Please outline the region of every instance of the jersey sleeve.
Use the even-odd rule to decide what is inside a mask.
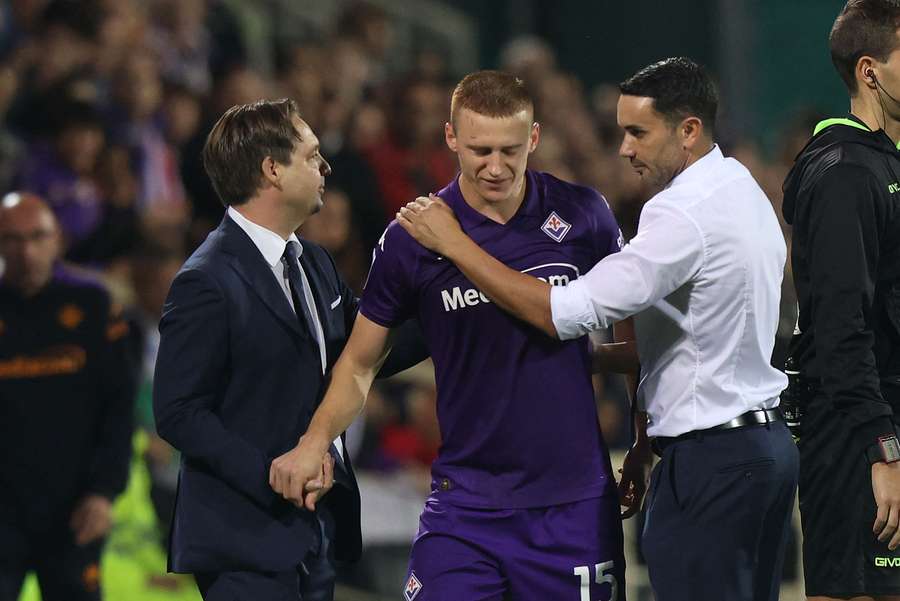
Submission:
[[[381,237],[373,252],[373,258],[360,301],[359,310],[365,317],[382,326],[390,328],[398,325],[413,316],[416,305],[413,285],[416,264],[417,244],[396,222],[392,222]]]
[[[595,261],[598,261],[611,254],[619,252],[624,247],[624,237],[608,202],[604,196],[591,188],[587,197],[593,230],[593,237],[597,244]]]

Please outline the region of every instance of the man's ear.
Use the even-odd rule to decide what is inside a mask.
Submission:
[[[444,128],[445,137],[445,141],[448,147],[452,152],[456,153],[458,148],[458,144],[454,128],[452,122],[446,122]]]
[[[679,128],[679,134],[682,139],[682,144],[684,149],[689,150],[693,149],[700,139],[703,137],[704,131],[702,120],[697,117],[692,116],[683,120]]]
[[[268,184],[276,187],[280,187],[280,165],[270,156],[266,156],[262,161],[260,166],[264,181]]]

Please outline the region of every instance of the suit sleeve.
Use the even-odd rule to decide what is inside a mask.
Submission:
[[[234,488],[242,492],[262,506],[267,508],[278,499],[268,484],[269,461],[261,450],[225,428],[216,412],[228,379],[229,351],[227,306],[223,293],[209,277],[196,269],[180,273],[175,279],[166,302],[160,324],[160,344],[154,376],[153,405],[158,434],[188,458],[201,464]]]
[[[880,435],[893,433],[891,409],[882,397],[873,348],[875,338],[871,325],[876,273],[878,269],[880,220],[878,213],[878,183],[867,169],[850,165],[837,165],[826,172],[815,186],[810,199],[809,244],[810,286],[812,293],[811,323],[814,333],[815,353],[823,368],[822,389],[836,410],[844,414],[850,427],[855,428],[861,441],[870,445]]]
[[[137,384],[137,369],[133,361],[133,356],[127,347],[129,327],[117,309],[110,309],[108,303],[104,308],[103,330],[100,334],[98,357],[101,384],[99,394],[103,410],[96,437],[87,490],[113,499],[125,489],[129,473],[134,425],[134,402]]]

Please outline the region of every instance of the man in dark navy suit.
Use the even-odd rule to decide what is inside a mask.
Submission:
[[[210,133],[203,151],[204,166],[227,212],[221,224],[186,262],[172,284],[160,325],[161,340],[154,381],[154,410],[159,434],[184,454],[170,539],[169,566],[172,571],[194,573],[203,599],[325,600],[333,598],[334,560],[354,560],[360,555],[359,491],[341,439],[336,439],[318,477],[300,498],[279,495],[269,484],[270,461],[296,446],[325,390],[327,374],[345,344],[358,310],[356,298],[339,276],[332,258],[320,247],[296,237],[295,230],[322,206],[324,182],[331,169],[320,153],[317,137],[300,117],[295,102],[286,99],[235,106],[224,114]],[[409,366],[425,357],[418,349],[396,353],[382,373]]]

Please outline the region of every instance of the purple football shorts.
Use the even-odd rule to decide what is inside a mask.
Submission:
[[[531,509],[481,509],[453,506],[430,498],[426,503],[411,553],[409,569],[403,590],[405,601],[495,601],[512,599],[518,601],[625,601],[623,537],[618,499],[615,494],[571,503]]]

